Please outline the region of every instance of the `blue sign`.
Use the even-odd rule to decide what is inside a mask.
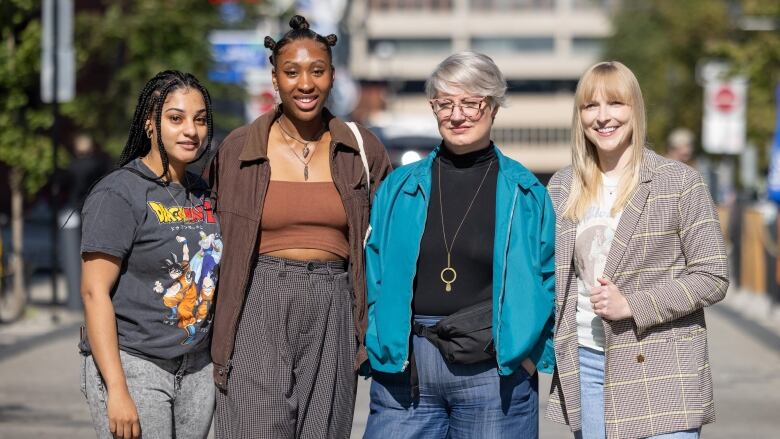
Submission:
[[[243,85],[245,72],[251,68],[267,68],[269,55],[256,32],[230,31],[215,31],[210,37],[214,64],[208,75],[210,81]]]
[[[773,141],[770,158],[768,181],[768,198],[780,204],[780,84],[777,85],[776,92],[776,121]]]

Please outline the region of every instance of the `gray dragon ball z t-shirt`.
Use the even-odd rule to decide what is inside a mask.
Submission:
[[[102,253],[122,259],[120,275],[110,295],[116,316],[119,348],[129,353],[146,358],[172,359],[188,353],[208,348],[219,263],[223,246],[212,201],[206,183],[197,175],[188,173],[184,185],[173,183],[166,187],[137,175],[131,169],[151,177],[156,176],[137,158],[99,182],[86,199],[82,212],[83,219],[81,253]],[[90,352],[89,343],[84,339],[80,346],[84,353]]]

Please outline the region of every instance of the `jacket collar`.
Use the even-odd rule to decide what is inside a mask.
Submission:
[[[512,184],[516,184],[526,190],[536,184],[540,184],[535,176],[526,168],[517,162],[510,159],[505,156],[495,144],[494,148],[498,162],[499,175],[509,180]],[[416,163],[412,175],[416,178],[407,180],[403,188],[406,193],[413,194],[419,186],[424,189],[428,186],[426,183],[431,177],[431,172],[433,161],[444,145],[440,143],[425,159]]]
[[[266,112],[250,124],[244,145],[239,156],[239,161],[248,161],[267,160],[267,155],[268,141],[272,124],[282,115],[282,109],[280,104],[274,110]],[[323,108],[323,120],[327,123],[331,136],[333,142],[344,145],[355,151],[359,151],[356,139],[345,122],[334,116],[327,108]]]

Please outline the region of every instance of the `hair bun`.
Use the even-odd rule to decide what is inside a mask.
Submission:
[[[295,15],[290,19],[289,23],[290,27],[294,30],[305,29],[309,29],[309,24],[303,16],[299,15]]]
[[[337,41],[337,37],[335,34],[331,34],[325,37],[324,37],[327,42],[329,46],[335,46]]]
[[[271,37],[267,35],[264,39],[264,46],[269,49],[274,50],[277,44],[275,40]]]

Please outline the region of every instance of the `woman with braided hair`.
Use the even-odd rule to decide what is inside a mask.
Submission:
[[[225,243],[212,344],[215,381],[217,385],[216,438],[346,438],[350,434],[356,387],[356,368],[366,357],[362,344],[366,322],[363,242],[368,226],[370,195],[391,167],[385,149],[368,130],[335,118],[324,106],[334,82],[331,48],[336,42],[336,35],[322,36],[311,30],[304,17],[296,16],[290,20],[291,29],[278,41],[266,36],[265,45],[271,50],[272,80],[282,103],[250,124],[233,131],[224,141],[210,169]]]
[[[206,438],[214,409],[214,387],[212,383],[209,347],[214,286],[222,244],[208,186],[199,176],[186,172],[186,166],[208,150],[212,137],[212,111],[208,92],[192,74],[164,70],[147,83],[139,96],[128,139],[119,161],[119,167],[95,184],[84,204],[82,240],[82,294],[85,310],[86,329],[82,328],[81,351],[83,355],[81,386],[89,405],[97,436],[101,438],[173,437]]]

